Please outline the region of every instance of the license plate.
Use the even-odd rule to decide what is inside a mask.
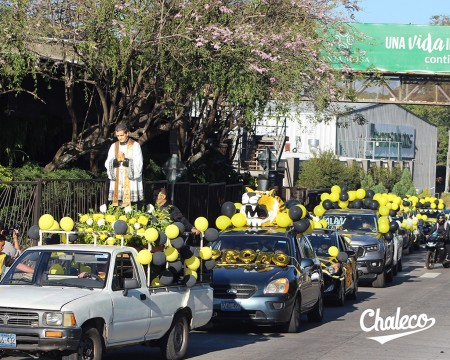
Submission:
[[[235,302],[222,302],[221,305],[221,311],[223,311],[236,312],[241,311],[241,306],[239,303]]]
[[[16,334],[14,334],[0,333],[0,347],[16,347]]]

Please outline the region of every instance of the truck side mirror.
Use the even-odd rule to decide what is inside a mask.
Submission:
[[[130,289],[134,289],[139,287],[138,280],[133,278],[125,278],[124,280],[123,287],[124,285],[123,295],[126,296],[128,295],[128,290]]]

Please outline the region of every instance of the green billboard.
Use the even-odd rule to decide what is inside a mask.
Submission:
[[[344,63],[354,70],[363,70],[373,69],[383,72],[406,73],[422,73],[437,74],[450,73],[450,26],[380,24],[352,23],[349,25],[362,35],[358,36],[351,32],[334,34],[334,40],[341,54],[329,58],[336,68],[341,68]]]

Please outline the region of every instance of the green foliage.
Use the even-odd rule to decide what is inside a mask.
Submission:
[[[364,176],[361,180],[361,188],[366,189],[371,189],[374,185],[375,187],[375,182],[373,179],[372,175],[368,172],[364,174]]]
[[[147,164],[144,168],[143,174],[143,178],[147,180],[153,181],[164,180],[165,176],[161,168],[154,160],[150,159],[149,160]]]
[[[13,180],[12,173],[11,169],[8,167],[4,167],[0,165],[0,181],[11,181]]]
[[[403,171],[401,178],[394,186],[391,192],[401,197],[404,197],[408,195],[410,196],[412,195],[416,195],[416,189],[413,182],[409,169],[405,168]]]
[[[64,169],[56,169],[50,172],[45,172],[43,168],[36,164],[32,163],[27,163],[21,167],[13,168],[12,172],[12,176],[14,181],[34,181],[40,178],[47,179],[92,179],[93,175],[88,171],[76,168]]]
[[[313,189],[326,188],[338,184],[347,184],[351,188],[357,188],[359,185],[359,167],[353,163],[351,167],[348,167],[341,163],[331,150],[315,152],[312,158],[303,162],[301,167],[297,184],[298,186]],[[358,173],[356,177],[354,173]]]
[[[368,171],[366,176],[370,175],[371,176],[366,178],[372,182],[369,184],[364,184],[363,188],[367,189],[371,188],[377,184],[382,183],[385,188],[390,192],[395,184],[395,183],[399,181],[402,173],[401,167],[394,167],[390,169],[386,167],[380,167],[373,164]]]
[[[372,190],[376,193],[387,193],[388,191],[387,189],[382,182],[379,183],[371,187]]]

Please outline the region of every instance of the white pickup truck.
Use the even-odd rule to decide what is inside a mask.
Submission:
[[[133,247],[78,245],[47,245],[27,248],[0,281],[0,355],[20,352],[32,355],[61,355],[63,359],[101,359],[104,349],[142,344],[159,346],[165,359],[181,359],[187,350],[189,330],[208,324],[212,314],[213,294],[210,284],[199,282],[191,287],[181,284],[166,286],[147,286],[147,270],[137,260],[137,251]]]

